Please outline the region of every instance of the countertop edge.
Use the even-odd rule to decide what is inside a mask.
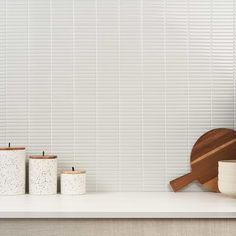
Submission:
[[[107,212],[0,212],[0,219],[58,219],[112,219],[110,218],[117,219],[174,219],[205,219],[236,219],[236,212],[228,213],[230,212],[218,212],[220,213],[212,212],[191,212],[193,213],[185,212],[167,212],[169,213],[163,212]]]
[[[236,219],[236,199],[226,197],[220,194],[203,192],[173,193],[162,193],[135,192],[131,193],[91,193],[81,196],[56,195],[52,196],[34,196],[30,195],[14,196],[0,196],[0,219],[14,219],[12,218],[33,219],[42,218],[61,219],[65,218],[72,219],[88,219],[97,218],[106,219],[110,218],[119,219],[125,218],[142,219],[185,219],[183,218],[196,219],[204,218],[213,219]]]

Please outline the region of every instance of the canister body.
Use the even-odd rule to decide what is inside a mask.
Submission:
[[[57,192],[57,158],[49,159],[34,159],[30,158],[29,161],[29,194],[40,195],[47,195],[56,194]]]
[[[72,171],[72,173],[68,172],[69,173],[62,173],[61,176],[61,194],[76,195],[78,195],[86,193],[86,175],[85,171]],[[73,173],[74,172],[76,173]]]
[[[22,149],[18,150],[0,150],[0,195],[14,195],[25,194],[25,167],[26,163],[25,162],[26,154],[25,149]]]
[[[221,193],[234,197],[236,197],[236,161],[234,160],[226,160],[224,161],[219,161],[218,172],[218,186]]]

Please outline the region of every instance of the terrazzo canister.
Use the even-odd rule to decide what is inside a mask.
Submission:
[[[83,170],[72,170],[70,171],[64,171],[61,175],[61,194],[75,195],[84,194],[86,191],[86,172]]]
[[[30,156],[29,161],[29,194],[40,195],[47,195],[56,194],[57,192],[57,156],[53,155],[46,155],[42,154],[44,155],[38,155]]]
[[[26,159],[25,161],[26,156],[25,147],[10,147],[10,144],[9,147],[5,148],[0,148],[0,195],[14,195],[25,194],[25,171]]]

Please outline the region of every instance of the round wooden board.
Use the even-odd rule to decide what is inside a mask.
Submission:
[[[223,128],[217,128],[219,129],[214,129],[206,133],[199,138],[193,147],[191,154],[191,165],[192,169],[191,173],[189,173],[174,180],[170,182],[171,186],[174,191],[178,191],[183,187],[195,180],[198,180],[203,186],[209,190],[214,192],[218,192],[218,182],[217,178],[218,174],[218,161],[223,160],[236,160],[236,133],[234,130]]]
[[[196,170],[199,177],[198,181],[207,189],[214,192],[218,192],[218,160],[236,159],[236,148],[234,148],[235,144],[236,137],[236,133],[234,130],[223,128],[217,128],[219,129],[214,129],[208,132],[203,135],[198,139],[193,147],[191,154],[191,163],[192,171]]]

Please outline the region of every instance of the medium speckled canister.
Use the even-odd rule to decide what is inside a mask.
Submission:
[[[29,161],[29,194],[38,195],[47,195],[56,194],[57,192],[57,156],[53,155],[33,155],[35,156],[30,156]]]
[[[0,195],[16,195],[25,194],[25,183],[26,155],[25,148],[23,147],[13,148],[15,147],[9,147],[7,148],[0,148]]]
[[[61,175],[61,194],[75,195],[84,194],[86,191],[86,172],[83,170],[75,170],[73,171],[64,171]]]

